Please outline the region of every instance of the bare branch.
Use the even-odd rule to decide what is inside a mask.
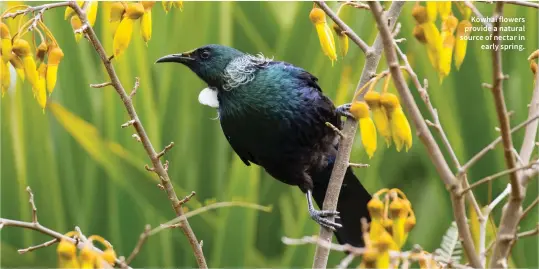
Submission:
[[[180,202],[176,194],[167,172],[164,168],[159,158],[156,158],[157,154],[141,122],[133,105],[132,100],[135,90],[128,95],[120,81],[116,73],[114,68],[106,54],[105,50],[92,27],[87,27],[84,31],[90,42],[99,56],[105,68],[113,86],[122,101],[131,120],[133,120],[138,124],[134,124],[135,129],[152,164],[155,169],[155,173],[158,174],[162,185],[166,192],[169,200],[177,216],[183,216],[183,208],[175,206]],[[207,264],[200,243],[186,219],[182,219],[183,224],[181,228],[183,232],[186,236],[190,244],[199,268],[207,268]],[[87,17],[84,11],[74,2],[69,2],[69,5],[80,18],[83,25],[88,23]],[[138,83],[136,79],[135,86]]]
[[[517,234],[517,239],[524,237],[532,236],[537,235],[539,234],[539,223],[535,228],[535,229],[523,232]]]
[[[103,88],[109,86],[113,85],[112,84],[111,82],[103,82],[105,83],[95,84],[90,84],[90,87],[95,88]]]
[[[41,244],[37,245],[22,249],[19,249],[18,252],[20,254],[25,254],[25,253],[33,251],[37,249],[47,247],[52,245],[60,241],[56,238],[51,240],[50,240]]]
[[[370,48],[352,29],[338,17],[324,1],[316,1],[317,5],[336,23],[343,31],[354,43],[356,43],[359,48],[365,53],[367,53],[370,49]]]
[[[535,165],[539,164],[539,161],[536,161],[524,166],[516,167],[512,169],[505,170],[492,175],[488,176],[477,181],[472,184],[467,188],[462,190],[460,194],[461,195],[462,195],[474,188],[480,185],[493,180],[504,176],[517,171],[522,170],[528,169]]]
[[[134,96],[135,96],[140,85],[139,77],[136,77],[135,79],[135,83],[133,88],[129,96],[131,100]]]
[[[345,138],[345,136],[342,132],[341,130],[340,130],[335,126],[329,122],[325,122],[325,125],[330,128],[335,132],[341,137],[341,139]]]
[[[183,204],[187,203],[190,199],[196,195],[196,193],[197,192],[193,191],[192,192],[181,200],[179,201],[179,205],[177,206],[183,206]]]
[[[121,125],[121,128],[125,128],[135,124],[137,122],[134,120],[130,120],[125,123]]]
[[[530,160],[534,147],[537,142],[537,136],[539,121],[534,121],[534,122],[526,126],[525,134],[521,148],[520,153],[520,157],[524,163]],[[537,72],[535,79],[535,83],[531,100],[529,107],[528,118],[530,119],[535,116],[539,115],[539,72]],[[528,173],[526,172],[523,173],[522,184],[525,185],[527,180],[533,176],[534,172],[532,171]],[[535,175],[539,169],[534,169]]]
[[[348,167],[355,134],[357,130],[357,121],[351,118],[347,118],[343,129],[344,139],[341,139],[336,159],[329,182],[322,208],[324,210],[336,210],[342,183]],[[375,40],[371,48],[365,52],[365,61],[362,73],[356,88],[356,92],[364,86],[375,74],[380,61],[383,48],[383,43],[379,34]],[[327,262],[330,250],[326,248],[317,245],[313,263],[313,268],[326,268]],[[390,18],[390,28],[393,28],[405,2],[397,1],[392,3],[387,12],[387,18]],[[319,233],[319,239],[330,242],[333,235],[332,231],[322,226]],[[360,94],[358,98],[363,98],[363,94]]]
[[[162,151],[158,153],[156,157],[159,158],[160,158],[165,155],[168,151],[174,147],[174,142],[171,142],[170,144],[165,147]]]
[[[236,201],[231,202],[222,202],[211,204],[186,213],[181,216],[175,218],[151,230],[149,235],[151,236],[165,229],[181,227],[186,219],[207,211],[225,207],[240,207],[249,208],[266,212],[270,212],[272,209],[271,207],[263,206],[257,204],[246,202]]]
[[[38,223],[37,214],[37,210],[34,199],[34,195],[32,192],[32,191],[29,186],[27,186],[26,191],[28,192],[29,196],[29,202],[31,206],[32,212],[32,222],[37,224]]]
[[[370,166],[369,164],[355,163],[349,163],[349,166],[355,168],[366,168]]]
[[[510,0],[509,0],[508,1],[504,1],[504,3],[509,4],[521,6],[527,7],[531,7],[534,8],[539,9],[539,4],[529,1]],[[487,1],[479,1],[482,2],[489,2]]]
[[[477,18],[487,27],[492,27],[491,23],[485,20],[485,18],[475,6],[471,1],[464,1],[465,5],[472,10],[472,11]]]
[[[1,19],[14,18],[20,15],[24,15],[38,11],[42,11],[44,12],[45,10],[60,7],[70,6],[70,2],[56,2],[58,3],[53,3],[47,4],[31,7],[29,7],[25,9],[19,10],[15,12],[4,14]]]
[[[427,149],[430,157],[439,175],[450,191],[454,212],[455,218],[464,249],[470,262],[473,267],[481,267],[480,259],[475,251],[473,240],[468,226],[464,201],[457,195],[460,191],[461,186],[451,171],[445,159],[432,135],[429,130],[407,86],[400,68],[394,46],[393,38],[384,18],[381,5],[377,2],[368,2],[375,19],[383,41],[386,59],[391,72],[391,76],[401,98],[403,106],[405,107],[412,119],[419,137]]]
[[[130,264],[138,254],[142,248],[142,247],[146,241],[149,236],[150,230],[151,230],[151,226],[148,224],[147,224],[142,234],[141,234],[137,243],[131,254],[130,254],[125,262],[126,264]]]
[[[539,202],[539,197],[538,197],[525,209],[520,217],[519,222],[523,220],[529,213]]]
[[[339,269],[347,269],[348,267],[355,257],[353,254],[348,254],[345,258],[341,260],[341,261],[337,267]]]

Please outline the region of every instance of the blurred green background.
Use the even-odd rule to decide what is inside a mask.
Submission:
[[[123,58],[112,60],[125,89],[131,89],[135,76],[140,77],[141,86],[135,98],[135,106],[153,144],[158,150],[173,140],[176,145],[165,158],[170,161],[169,173],[178,194],[183,196],[195,190],[197,195],[187,206],[192,209],[200,207],[206,200],[226,201],[237,199],[274,207],[271,214],[244,208],[220,209],[191,218],[190,223],[203,247],[210,267],[311,267],[315,246],[286,246],[281,241],[281,236],[298,237],[317,234],[319,227],[308,217],[304,196],[299,190],[274,180],[258,167],[246,167],[232,151],[221,132],[214,109],[200,105],[197,100],[198,93],[205,85],[192,73],[180,65],[153,65],[158,57],[213,43],[229,45],[250,53],[260,52],[302,67],[317,76],[324,91],[338,104],[350,101],[364,63],[364,55],[350,42],[350,54],[333,65],[322,53],[315,29],[308,18],[312,2],[185,2],[183,12],[175,8],[166,15],[159,2],[153,9],[153,36],[146,47],[140,36],[137,22],[131,43]],[[128,118],[120,99],[112,88],[92,89],[88,84],[108,81],[95,51],[86,40],[76,43],[69,22],[63,20],[64,8],[45,12],[45,23],[53,32],[66,55],[59,68],[57,87],[48,101],[66,109],[46,109],[45,114],[32,97],[29,83],[17,80],[16,88],[1,99],[1,217],[30,220],[31,214],[25,187],[30,185],[35,194],[40,223],[57,231],[68,232],[78,225],[87,235],[98,234],[110,240],[118,254],[127,256],[134,247],[145,224],[155,227],[175,216],[164,193],[157,186],[157,178],[142,167],[149,161],[141,145],[132,138],[133,128],[119,128]],[[469,42],[466,59],[459,72],[453,65],[451,74],[441,84],[427,57],[425,47],[412,37],[413,19],[409,2],[398,19],[402,24],[401,36],[408,40],[400,45],[408,55],[419,77],[429,79],[429,94],[459,159],[463,163],[499,135],[495,130],[497,123],[491,93],[480,86],[482,82],[491,82],[491,52],[479,47],[487,42]],[[417,217],[417,223],[408,240],[407,248],[417,243],[430,252],[437,248],[452,219],[449,196],[419,140],[414,135],[414,147],[407,153],[385,148],[381,138],[375,156],[370,161],[357,138],[352,156],[354,162],[371,164],[369,168],[355,170],[370,193],[385,187],[401,188],[410,199]],[[511,78],[504,83],[508,109],[514,111],[510,122],[514,125],[526,119],[534,81],[526,57],[537,48],[537,9],[506,5],[504,16],[525,16],[527,31],[524,51],[504,51],[502,68]],[[56,256],[54,246],[19,256],[17,249],[44,242],[50,238],[32,231],[9,227],[1,230],[1,267],[56,267]],[[132,267],[192,267],[196,264],[186,239],[180,230],[168,230],[150,238]],[[368,11],[351,9],[345,20],[371,45],[377,32],[372,16]],[[502,150],[498,147],[476,164],[470,172],[471,182],[505,169]],[[537,267],[537,238],[520,239],[512,252],[516,267]],[[95,27],[108,54],[112,54],[112,36],[104,6],[101,2]],[[535,227],[539,215],[535,209],[521,224],[522,231]],[[490,200],[488,186],[484,185],[477,189],[476,195],[483,205]],[[524,205],[528,205],[538,194],[536,180],[531,183]],[[508,182],[506,178],[497,180],[492,184],[492,195],[499,193]],[[476,3],[484,15],[491,15],[495,6],[485,3]],[[329,266],[336,266],[343,257],[343,253],[331,253]],[[523,136],[522,130],[514,135],[515,146],[519,149]],[[410,87],[421,109],[427,112],[414,87]],[[498,208],[493,217],[498,220],[501,212]],[[378,71],[386,69],[383,58]]]

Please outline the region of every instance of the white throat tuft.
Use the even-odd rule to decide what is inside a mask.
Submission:
[[[198,97],[198,100],[200,104],[209,106],[214,108],[218,108],[219,104],[217,94],[218,94],[217,90],[210,88],[204,88],[200,93]]]

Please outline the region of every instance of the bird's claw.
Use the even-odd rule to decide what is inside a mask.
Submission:
[[[342,228],[342,225],[326,218],[331,217],[335,217],[335,219],[340,219],[339,214],[340,213],[336,211],[324,210],[312,210],[310,211],[309,211],[311,218],[316,221],[319,225],[323,226],[333,231],[334,231],[338,228]]]
[[[351,114],[350,110],[351,106],[351,103],[347,103],[337,107],[336,109],[336,113],[341,116],[343,116],[355,119],[355,117]]]

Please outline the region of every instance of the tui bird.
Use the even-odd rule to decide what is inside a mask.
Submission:
[[[199,94],[199,102],[217,108],[220,122],[224,135],[236,153],[247,166],[253,163],[261,166],[273,177],[284,183],[297,186],[306,194],[309,214],[317,223],[334,231],[340,244],[363,245],[360,221],[362,217],[369,218],[367,204],[371,197],[350,169],[346,172],[336,211],[316,210],[313,205],[312,198],[316,201],[318,208],[322,207],[337,152],[339,137],[334,131],[326,126],[326,121],[338,127],[342,126],[341,116],[351,116],[348,104],[336,109],[331,100],[323,94],[316,77],[304,70],[289,63],[269,59],[260,54],[255,56],[226,46],[211,44],[180,54],[171,54],[158,59],[156,63],[169,62],[181,63],[189,68],[209,86]],[[327,218],[334,216],[335,222]]]

